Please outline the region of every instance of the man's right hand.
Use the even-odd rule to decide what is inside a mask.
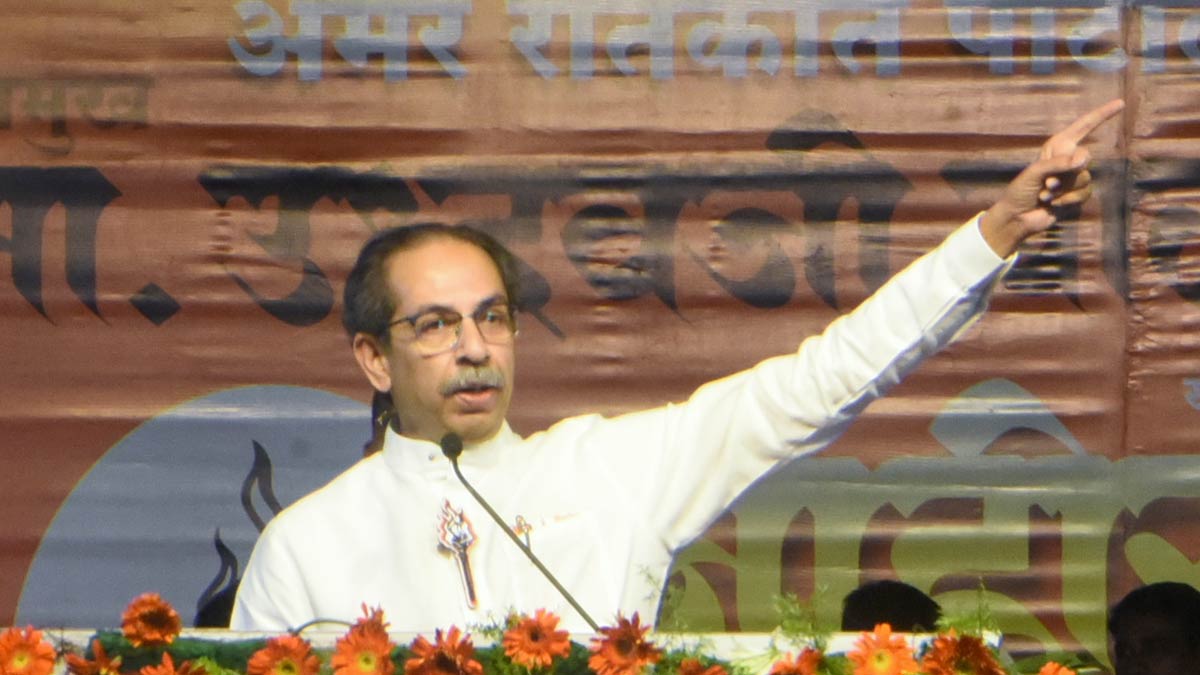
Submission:
[[[1024,240],[1047,229],[1056,222],[1055,209],[1083,204],[1091,195],[1091,177],[1088,167],[1091,155],[1080,144],[1097,128],[1124,108],[1124,100],[1114,99],[1082,116],[1047,140],[1042,146],[1039,159],[1028,166],[1008,185],[1002,197],[985,213],[980,222],[980,230],[986,242],[1002,259],[1010,256]]]

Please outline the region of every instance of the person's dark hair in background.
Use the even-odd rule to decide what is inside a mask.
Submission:
[[[1200,675],[1200,591],[1188,584],[1176,582],[1160,582],[1147,585],[1131,591],[1110,611],[1108,627],[1111,638],[1111,654],[1116,675]]]
[[[893,580],[877,580],[863,585],[845,596],[841,627],[843,631],[872,631],[877,624],[888,623],[893,630],[909,632],[929,632],[934,631],[942,610],[935,601],[922,591],[908,584]]]

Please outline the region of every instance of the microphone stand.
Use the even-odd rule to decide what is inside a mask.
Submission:
[[[599,626],[534,554],[530,548],[522,541],[465,478],[458,465],[458,456],[462,451],[461,440],[456,438],[457,443],[444,437],[441,444],[443,452],[450,461],[453,469],[459,480],[474,498],[512,541],[553,586],[560,594],[596,633],[600,632]]]

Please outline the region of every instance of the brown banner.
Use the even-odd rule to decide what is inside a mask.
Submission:
[[[731,0],[306,1],[214,0],[137,5],[111,0],[80,9],[65,2],[0,12],[10,38],[0,45],[0,375],[0,621],[96,626],[136,592],[158,590],[188,609],[229,584],[269,514],[353,462],[368,432],[368,386],[355,367],[339,325],[340,291],[359,244],[378,227],[427,220],[483,220],[521,259],[528,290],[511,423],[525,434],[581,411],[616,413],[681,399],[699,384],[794,348],[992,200],[1051,132],[1108,98],[1126,97],[1126,113],[1090,140],[1098,193],[1081,217],[1030,243],[979,325],[874,406],[833,447],[760,485],[679,561],[684,613],[698,629],[768,629],[772,594],[794,591],[836,616],[842,594],[870,577],[904,578],[951,607],[973,602],[981,578],[1012,645],[1104,651],[1104,609],[1136,584],[1168,578],[1199,583],[1200,531],[1174,515],[1200,506],[1193,441],[1200,416],[1196,255],[1200,12],[1181,3],[880,1],[828,4],[766,0],[748,9]]]

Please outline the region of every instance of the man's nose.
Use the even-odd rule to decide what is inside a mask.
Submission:
[[[490,351],[476,322],[469,317],[465,317],[461,325],[461,332],[456,349],[457,359],[461,362],[476,364],[486,363],[490,357]]]

